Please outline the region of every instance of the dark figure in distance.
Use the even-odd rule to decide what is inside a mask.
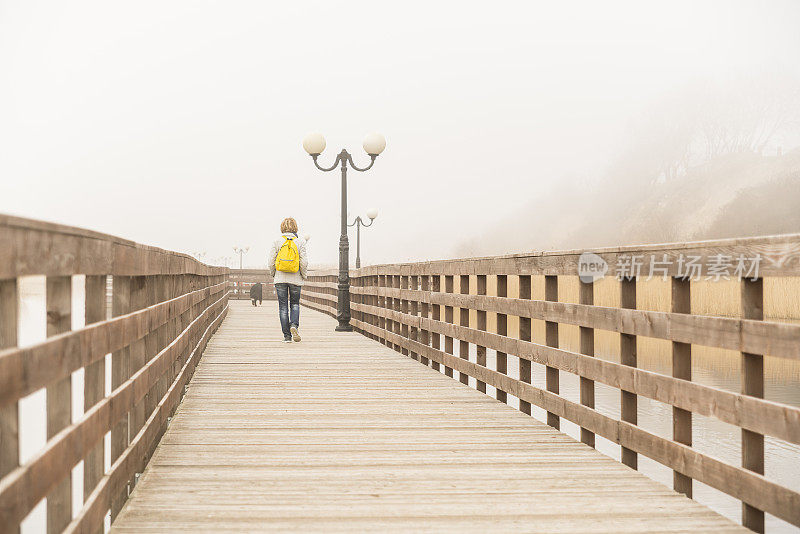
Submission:
[[[255,283],[250,289],[249,293],[251,301],[253,306],[257,306],[256,302],[257,300],[259,305],[262,304],[263,293],[262,284],[260,283]]]

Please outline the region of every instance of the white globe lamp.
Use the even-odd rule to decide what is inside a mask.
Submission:
[[[376,156],[382,153],[386,146],[386,141],[382,134],[372,133],[366,136],[363,141],[363,149],[371,156]]]
[[[313,156],[318,155],[322,153],[326,147],[326,143],[325,139],[323,135],[318,133],[311,133],[306,136],[303,141],[303,147],[307,153]]]

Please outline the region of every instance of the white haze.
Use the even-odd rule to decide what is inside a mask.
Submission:
[[[456,253],[458,244],[500,224],[564,180],[579,182],[599,177],[628,140],[631,117],[693,84],[722,87],[741,79],[800,75],[800,1],[749,2],[390,2],[139,1],[135,2],[0,0],[0,211],[90,228],[169,249],[207,253],[208,260],[233,255],[233,245],[251,245],[245,265],[261,265],[281,218],[293,215],[313,238],[310,247],[314,264],[335,263],[339,229],[339,174],[318,172],[300,146],[304,134],[319,130],[329,141],[323,164],[344,146],[361,165],[369,160],[359,146],[365,132],[384,132],[389,145],[368,174],[350,173],[350,205],[353,216],[375,205],[381,211],[374,227],[361,233],[365,263],[445,257]],[[504,231],[526,233],[537,229],[511,227]]]

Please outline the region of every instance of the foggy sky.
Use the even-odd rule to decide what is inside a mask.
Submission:
[[[353,216],[375,206],[381,211],[374,227],[362,232],[363,263],[449,257],[460,240],[498,223],[561,180],[584,180],[600,174],[619,148],[632,115],[689,83],[724,82],[765,73],[800,74],[800,3],[792,0],[768,2],[300,2],[224,1],[51,2],[0,0],[0,212],[81,226],[173,250],[207,253],[207,259],[233,255],[233,245],[250,245],[245,265],[262,265],[281,218],[292,215],[312,238],[309,247],[312,264],[336,262],[339,226],[339,174],[318,172],[300,145],[305,133],[321,132],[329,143],[320,163],[327,164],[345,146],[359,165],[369,160],[360,147],[364,134],[375,131],[385,134],[388,146],[369,173],[350,172],[350,211]],[[508,228],[508,232],[533,232],[531,228]]]

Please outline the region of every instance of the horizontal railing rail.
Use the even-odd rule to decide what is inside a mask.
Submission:
[[[189,256],[90,231],[8,216],[0,216],[0,461],[0,524],[5,532],[14,532],[42,499],[47,499],[46,518],[48,532],[102,532],[106,516],[116,517],[153,452],[183,394],[206,343],[227,313],[228,269],[205,265]],[[21,277],[43,276],[47,339],[30,346],[18,347]],[[20,464],[20,401],[45,389],[47,442]],[[72,507],[73,468],[83,462],[83,505]],[[82,282],[84,327],[72,330],[76,282]],[[73,397],[83,394],[82,416],[72,419]],[[73,391],[73,375],[82,370],[84,392]],[[106,445],[111,451],[106,470]]]
[[[743,501],[742,523],[755,531],[764,531],[764,512],[800,526],[800,493],[765,476],[764,436],[800,445],[800,408],[764,399],[764,355],[790,362],[800,360],[800,316],[765,317],[765,310],[775,311],[774,300],[800,301],[800,234],[691,243],[612,248],[372,266],[351,271],[351,309],[356,330],[391,347],[468,385],[471,376],[476,388],[485,393],[490,385],[501,402],[516,396],[521,411],[531,415],[533,405],[545,411],[548,424],[559,429],[561,418],[580,426],[580,440],[593,447],[597,435],[621,446],[621,462],[638,469],[638,455],[643,455],[673,470],[673,489],[692,497],[694,479]],[[741,370],[741,392],[692,381],[692,356],[698,346],[737,352]],[[692,434],[692,414],[713,418],[741,429],[741,465],[734,465],[697,449],[698,436]],[[301,298],[305,305],[335,316],[337,301],[337,271],[312,271]],[[672,436],[666,437],[639,427],[637,400],[641,397],[672,406]],[[640,369],[637,349],[650,339],[670,343],[671,370]],[[595,407],[596,382],[619,390],[619,418],[606,415]],[[564,372],[579,376],[579,401],[567,399],[560,391],[560,377]],[[596,339],[617,335],[615,354],[599,357],[595,350]],[[734,302],[726,307],[715,301],[721,293],[709,286],[722,281]],[[533,365],[545,371],[543,388],[531,383]],[[509,375],[508,354],[518,358],[517,378]],[[656,305],[646,297],[652,290],[667,296]],[[563,336],[567,327],[579,330],[569,343]],[[487,366],[487,351],[494,351],[494,369]],[[725,313],[708,312],[722,306]]]
[[[250,299],[250,290],[253,285],[257,283],[262,283],[262,296],[263,300],[276,300],[277,298],[274,287],[274,281],[268,270],[264,269],[231,269],[229,275],[230,291],[229,298],[241,300],[242,299]]]

